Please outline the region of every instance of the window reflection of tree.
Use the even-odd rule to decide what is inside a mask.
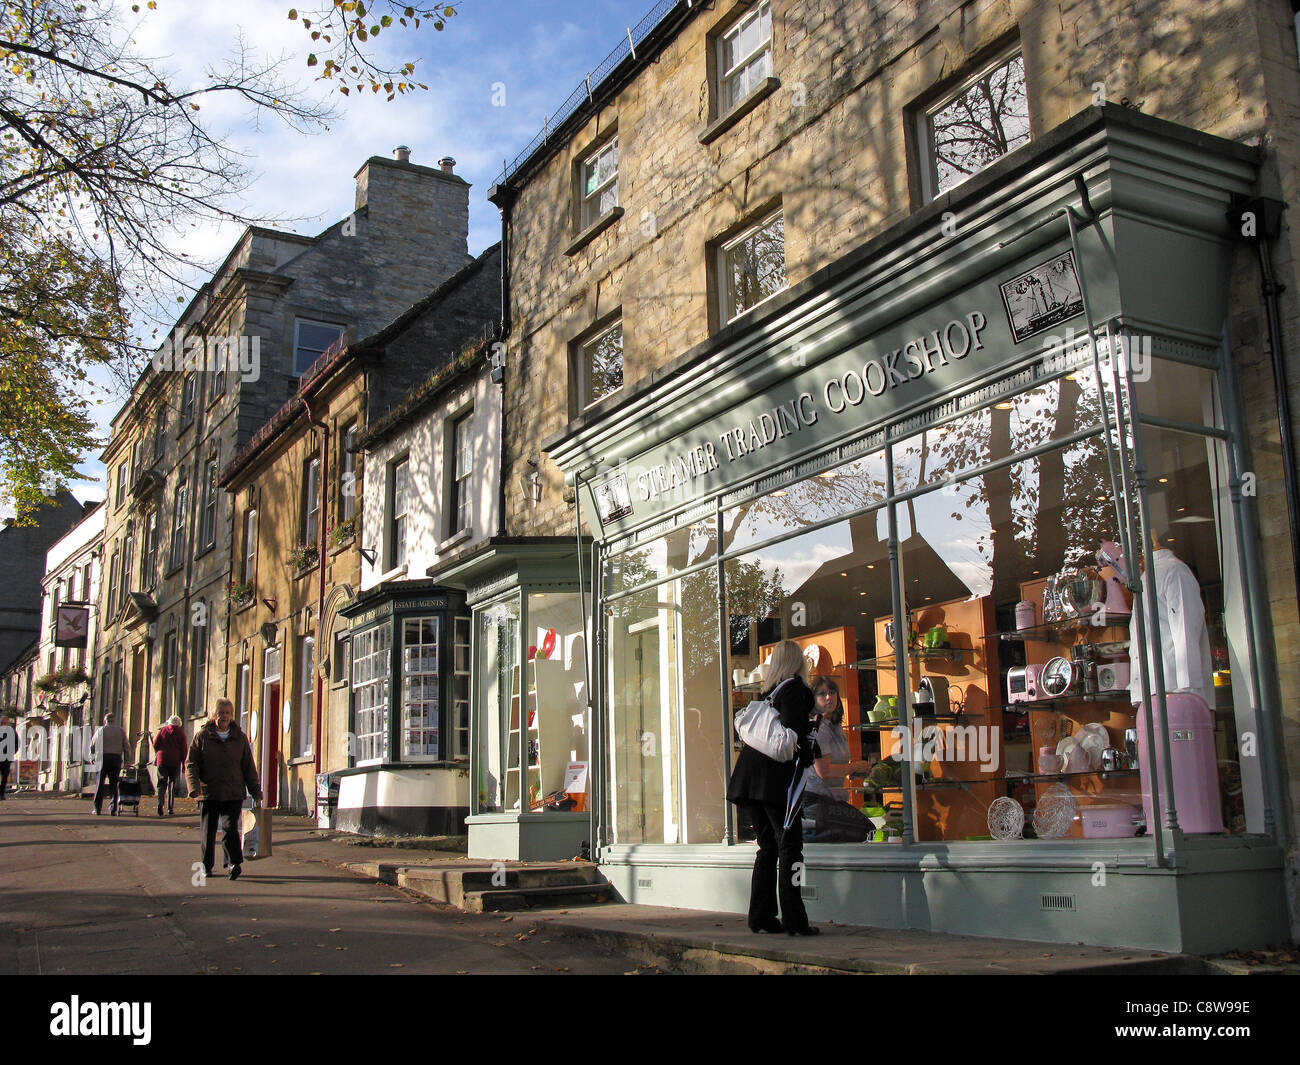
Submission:
[[[957,184],[1029,139],[1029,124],[1023,59],[1018,56],[1008,63],[991,71],[978,79],[959,96],[931,117],[938,186],[941,191]]]

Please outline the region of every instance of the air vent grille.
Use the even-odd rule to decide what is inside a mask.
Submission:
[[[1045,893],[1041,895],[1041,906],[1042,910],[1065,911],[1075,911],[1075,896],[1071,894]]]

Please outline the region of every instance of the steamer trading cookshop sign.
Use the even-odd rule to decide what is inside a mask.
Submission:
[[[1066,250],[1026,268],[1021,265],[927,308],[923,313],[856,342],[831,357],[668,440],[593,475],[586,483],[593,509],[606,536],[729,486],[748,480],[794,455],[845,437],[856,428],[874,425],[902,410],[926,405],[959,387],[971,384],[1014,357],[1016,344],[1083,313],[1073,253]],[[628,433],[644,436],[644,426],[631,426]]]

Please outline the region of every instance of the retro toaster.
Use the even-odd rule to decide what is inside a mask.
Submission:
[[[1043,697],[1038,686],[1038,681],[1042,666],[1035,664],[1010,669],[1007,674],[1008,702],[1013,703],[1036,701]]]

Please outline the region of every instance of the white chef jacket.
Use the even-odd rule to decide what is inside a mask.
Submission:
[[[1190,568],[1170,550],[1160,549],[1153,554],[1154,576],[1157,597],[1156,610],[1159,625],[1166,692],[1190,692],[1200,696],[1213,709],[1214,703],[1211,657],[1203,604],[1198,583]],[[1145,702],[1139,659],[1132,653],[1130,659],[1130,692],[1132,703]],[[1131,627],[1131,652],[1137,649],[1136,625]],[[1148,656],[1148,667],[1154,677],[1154,664]],[[1148,640],[1153,636],[1148,622]]]

